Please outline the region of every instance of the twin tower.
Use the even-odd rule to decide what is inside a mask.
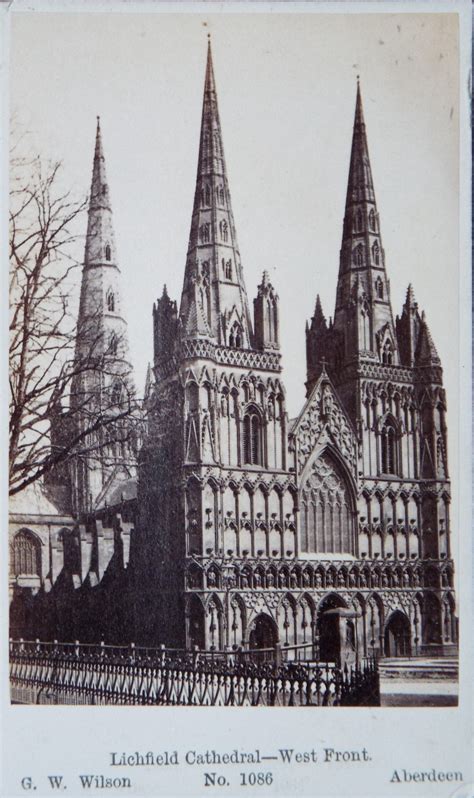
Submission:
[[[358,86],[334,319],[326,321],[318,296],[313,318],[306,329],[307,366],[306,399],[297,419],[288,419],[280,361],[280,299],[265,272],[251,308],[246,291],[228,184],[210,44],[208,48],[195,195],[180,306],[164,292],[153,308],[154,362],[147,382],[145,431],[136,462],[129,444],[107,465],[98,461],[84,465],[73,476],[76,513],[90,512],[108,495],[108,504],[138,476],[137,509],[132,568],[136,599],[134,626],[136,641],[218,650],[301,646],[331,662],[369,653],[391,656],[425,653],[436,656],[453,651],[456,635],[450,532],[445,392],[440,361],[424,317],[409,286],[401,315],[393,319],[360,91]],[[79,343],[86,340],[88,308],[102,307],[101,320],[121,377],[105,388],[120,399],[133,386],[125,325],[120,309],[119,278],[103,152],[98,129],[79,325]]]

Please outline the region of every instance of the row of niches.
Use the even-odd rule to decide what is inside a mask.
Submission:
[[[430,386],[429,390],[425,387],[420,391],[417,392],[414,387],[406,385],[398,385],[390,381],[389,382],[368,380],[362,382],[361,388],[361,392],[364,403],[368,400],[374,400],[381,399],[382,403],[392,405],[396,408],[407,406],[411,408],[418,409],[421,404],[427,404],[433,407],[439,405],[442,409],[446,410],[446,397],[444,388],[440,386]],[[383,412],[389,408],[383,406]]]
[[[219,398],[232,399],[242,406],[250,402],[256,403],[264,406],[268,401],[277,404],[282,410],[284,406],[284,392],[280,381],[270,378],[265,381],[248,375],[243,375],[237,381],[233,375],[226,375],[227,379],[216,380],[205,368],[198,378],[192,373],[188,373],[185,391],[187,406],[190,411],[202,408],[210,408],[219,406]]]
[[[405,589],[453,587],[453,568],[451,563],[435,561],[427,562],[418,562],[408,565],[359,562],[350,565],[343,565],[329,561],[312,564],[303,564],[291,566],[263,563],[257,560],[245,563],[222,565],[213,561],[207,568],[194,561],[188,564],[186,575],[187,588],[192,589],[314,589],[337,588],[342,589],[398,588]]]

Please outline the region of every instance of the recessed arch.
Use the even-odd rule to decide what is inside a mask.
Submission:
[[[300,547],[302,551],[310,553],[326,553],[355,554],[355,521],[356,495],[353,479],[344,460],[333,446],[327,445],[311,457],[305,468],[301,479],[299,500],[300,516]]]

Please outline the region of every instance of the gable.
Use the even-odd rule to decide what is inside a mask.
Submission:
[[[300,475],[313,452],[316,448],[329,443],[337,449],[351,471],[355,476],[357,465],[357,439],[350,421],[326,373],[324,370],[315,385],[292,429],[291,438],[296,451],[296,462],[297,474]]]

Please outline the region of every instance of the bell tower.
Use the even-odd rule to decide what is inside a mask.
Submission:
[[[420,313],[411,284],[401,314],[394,322],[368,148],[360,86],[358,82],[334,317],[327,324],[318,296],[313,317],[306,329],[308,396],[312,396],[326,373],[325,368],[357,436],[357,458],[352,467],[357,496],[358,533],[354,553],[373,570],[372,585],[389,588],[425,586],[423,597],[410,592],[411,619],[418,619],[411,632],[410,645],[419,651],[437,653],[456,642],[452,622],[454,602],[452,592],[453,567],[450,558],[450,489],[447,458],[446,400],[441,362],[431,335],[424,312]],[[375,644],[381,652],[393,650],[381,637]],[[393,601],[393,593],[386,591],[382,600]]]
[[[150,603],[157,611],[144,622],[143,638],[149,640],[217,649],[246,642],[246,596],[233,595],[231,604],[227,588],[236,584],[236,571],[242,563],[251,570],[257,560],[294,557],[298,546],[294,521],[294,483],[287,464],[287,419],[284,388],[280,376],[278,296],[265,272],[254,303],[255,329],[252,325],[229,191],[211,48],[208,43],[195,195],[180,306],[165,291],[154,307],[154,385],[149,398],[149,433],[142,451],[140,478],[143,546],[143,584],[151,585]]]

